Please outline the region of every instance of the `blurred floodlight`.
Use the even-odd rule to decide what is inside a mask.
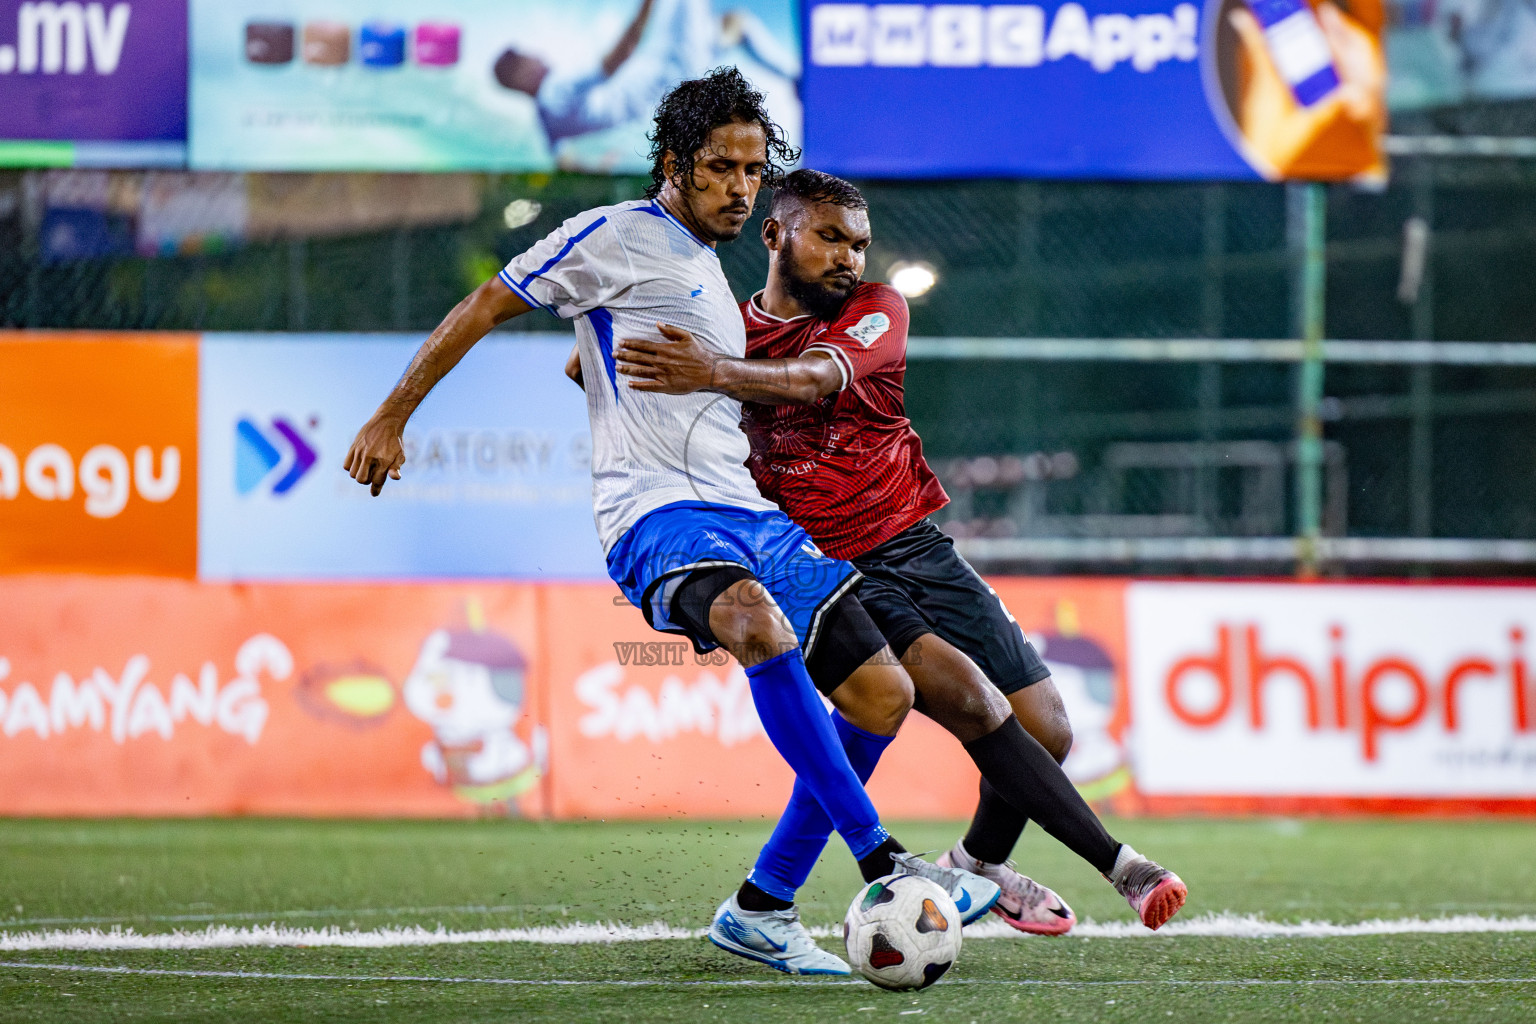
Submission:
[[[925,262],[900,261],[892,265],[889,271],[889,283],[906,298],[914,298],[924,295],[934,287],[938,280],[936,271],[932,265]]]
[[[504,222],[507,229],[511,230],[519,228],[532,222],[541,214],[542,206],[538,201],[530,199],[516,199],[507,204],[504,210]]]

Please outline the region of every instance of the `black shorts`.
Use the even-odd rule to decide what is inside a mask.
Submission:
[[[992,589],[955,550],[952,539],[926,519],[851,561],[865,577],[858,591],[858,597],[898,657],[905,655],[912,643],[925,633],[934,633],[970,657],[1005,695],[1049,677],[1048,667]]]
[[[816,612],[812,634],[801,643],[807,671],[818,691],[829,696],[857,669],[887,646],[885,637],[849,586],[828,595],[828,604]],[[720,645],[709,624],[710,609],[718,597],[737,582],[756,578],[744,567],[732,565],[699,569],[687,574],[673,592],[668,610],[668,617],[680,626],[701,653]]]

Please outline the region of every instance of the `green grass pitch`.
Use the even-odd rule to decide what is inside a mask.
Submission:
[[[1196,937],[971,939],[947,979],[923,993],[889,994],[862,982],[790,979],[721,953],[701,939],[570,945],[501,942],[383,948],[266,947],[152,951],[45,949],[0,952],[0,1022],[89,1021],[747,1021],[1161,1021],[1536,1021],[1536,932],[1277,938]],[[144,932],[265,925],[369,931],[408,924],[463,930],[610,921],[700,927],[739,880],[768,831],[768,823],[335,822],[238,820],[230,821],[0,821],[0,940],[57,929],[122,927]],[[1115,835],[1180,872],[1192,893],[1181,920],[1227,911],[1283,922],[1356,922],[1468,914],[1507,919],[1536,914],[1536,821],[1124,820],[1109,823]],[[1057,889],[1087,922],[1129,921],[1130,911],[1097,875],[1032,826],[1017,852],[1022,869]],[[804,893],[802,907],[812,926],[836,923],[859,884],[852,862],[836,840]],[[913,850],[942,849],[956,838],[957,823],[901,823],[894,831]],[[42,970],[38,965],[124,969],[110,971]]]

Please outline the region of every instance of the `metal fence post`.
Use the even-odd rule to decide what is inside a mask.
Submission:
[[[1293,243],[1299,251],[1295,296],[1296,326],[1304,347],[1299,368],[1297,401],[1298,411],[1296,469],[1298,576],[1315,577],[1318,569],[1318,543],[1321,531],[1323,451],[1321,409],[1324,381],[1323,345],[1326,277],[1326,189],[1320,183],[1293,183],[1288,186],[1288,217]]]

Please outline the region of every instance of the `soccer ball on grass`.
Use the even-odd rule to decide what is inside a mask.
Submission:
[[[892,990],[917,990],[935,983],[954,963],[961,949],[961,917],[951,897],[942,887],[927,879],[906,875],[891,875],[869,883],[853,900],[844,921],[844,940],[852,967],[875,985]]]

